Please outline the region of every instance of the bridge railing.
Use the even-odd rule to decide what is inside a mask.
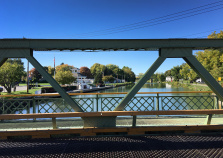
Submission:
[[[124,111],[155,111],[178,110],[187,110],[210,109],[222,109],[222,103],[218,101],[218,97],[209,91],[205,92],[187,92],[139,92],[125,107]],[[63,98],[54,98],[60,96],[57,94],[46,95],[19,95],[21,96],[15,95],[1,96],[0,101],[0,114],[15,114],[50,113],[74,112],[70,105],[65,102]],[[70,93],[72,97],[85,112],[109,111],[113,111],[118,104],[122,100],[126,93]],[[196,95],[192,94],[196,93]],[[19,97],[21,98],[14,98]]]

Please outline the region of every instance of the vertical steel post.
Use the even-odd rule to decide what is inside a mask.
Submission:
[[[156,100],[156,111],[159,111],[159,93],[157,93]],[[156,116],[159,117],[159,115]]]
[[[32,101],[33,113],[34,115],[36,112],[36,108],[35,99],[36,98],[32,97]],[[36,121],[36,118],[34,118],[33,121]]]
[[[212,117],[213,115],[212,114],[208,114],[205,121],[205,125],[210,125],[211,123]]]
[[[5,98],[3,96],[3,114],[5,114],[5,100],[4,102]]]
[[[99,111],[98,104],[98,94],[96,94],[96,107],[97,113]],[[101,105],[102,105],[102,104],[101,103]],[[102,109],[102,108],[101,107],[101,109]]]
[[[156,111],[159,111],[159,93],[157,93],[156,100]]]
[[[217,94],[216,97],[216,109],[219,109],[219,100]]]
[[[57,129],[56,120],[56,118],[54,116],[52,119],[52,123],[53,129]]]
[[[27,100],[27,102],[29,102],[28,106],[27,107],[27,114],[31,113],[30,112],[31,102],[31,100]]]
[[[136,122],[137,116],[133,116],[132,127],[136,127]]]

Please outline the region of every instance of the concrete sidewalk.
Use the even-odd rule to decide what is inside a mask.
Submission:
[[[166,126],[177,125],[204,125],[205,123],[206,118],[204,117],[157,117],[159,118],[153,117],[138,117],[137,120],[136,125],[139,126]],[[31,118],[30,120],[10,120],[0,121],[0,131],[21,130],[52,129],[52,120],[50,119],[39,119],[35,121],[34,122]],[[80,118],[69,118],[65,119],[57,119],[57,127],[62,129],[67,128],[83,128],[83,120]],[[119,127],[131,127],[132,125],[132,117],[117,117],[116,122],[116,126]],[[223,125],[223,117],[213,117],[212,120],[211,124],[214,124]]]

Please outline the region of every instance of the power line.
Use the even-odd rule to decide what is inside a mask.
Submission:
[[[186,37],[188,37],[192,36],[206,33],[210,33],[210,32],[223,29],[223,28],[217,28],[210,30],[201,32],[188,35],[184,36],[181,36],[181,38]],[[206,36],[201,36],[204,37],[208,37]]]
[[[179,20],[190,17],[206,13],[218,10],[223,8],[223,0],[213,3],[211,3],[201,6],[183,11],[175,13],[160,17],[142,21],[130,24],[112,28],[96,31],[85,33],[80,34],[76,34],[76,35],[80,35],[82,37],[88,37],[104,35],[117,33],[122,32],[129,31],[142,28],[149,27],[162,24]]]

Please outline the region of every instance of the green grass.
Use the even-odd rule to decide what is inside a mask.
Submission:
[[[127,84],[125,85],[133,83],[131,82],[126,82],[124,83],[106,83],[106,87],[108,85],[115,85],[113,86],[119,85],[123,85]]]
[[[38,85],[50,85],[50,83],[38,83]],[[26,83],[20,83],[19,86],[26,86],[28,84]],[[34,85],[36,84],[35,82]]]
[[[5,92],[1,92],[1,95],[14,95],[27,94],[27,91],[28,90],[24,90],[22,91],[18,91],[9,93]],[[35,94],[35,90],[36,91],[41,89],[41,87],[35,87],[31,89],[29,89],[29,93],[28,94]]]
[[[187,83],[183,82],[185,83],[179,82],[175,82],[177,81],[173,82],[169,82],[168,84],[172,85],[174,87],[181,87],[188,88],[194,91],[211,91],[211,89],[207,86],[204,84],[200,85],[202,84],[198,84],[194,83],[193,84]]]

